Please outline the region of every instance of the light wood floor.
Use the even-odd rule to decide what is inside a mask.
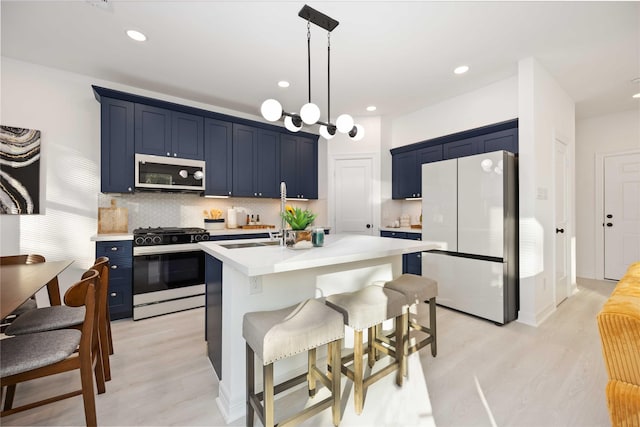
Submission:
[[[373,385],[367,393],[363,414],[357,417],[352,410],[352,386],[343,379],[343,415],[341,426],[418,426],[609,426],[604,392],[606,376],[595,317],[615,283],[579,279],[579,294],[563,302],[551,317],[537,329],[515,322],[502,327],[443,308],[438,308],[438,357],[432,358],[428,348],[410,357],[408,379],[401,389],[394,386],[392,375]],[[96,397],[99,425],[129,426],[136,425],[199,425],[222,426],[224,422],[215,403],[218,392],[217,380],[207,359],[204,338],[204,310],[199,309],[136,322],[128,320],[112,322],[116,353],[112,358],[113,380],[107,384],[107,393]],[[82,400],[79,396],[1,419],[1,425],[84,425]],[[69,390],[79,386],[78,374],[73,373],[17,386],[16,405],[25,397],[36,398],[62,386]],[[298,390],[280,400],[278,408],[284,413],[306,403],[306,391]],[[317,426],[331,425],[329,412],[325,411],[304,424]],[[244,426],[244,418],[232,424]]]

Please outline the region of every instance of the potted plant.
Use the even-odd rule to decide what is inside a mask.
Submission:
[[[313,222],[317,215],[307,209],[303,210],[300,208],[294,208],[287,204],[285,211],[282,215],[284,219],[291,228],[291,230],[285,230],[285,243],[287,247],[298,249],[304,249],[312,247],[311,231],[306,228]]]

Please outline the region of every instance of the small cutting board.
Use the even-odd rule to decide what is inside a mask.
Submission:
[[[239,226],[239,228],[246,229],[264,229],[275,228],[275,225],[257,224],[255,225],[243,225]]]
[[[126,208],[116,207],[116,202],[113,198],[111,201],[111,207],[106,208],[100,207],[98,214],[98,234],[111,234],[128,233],[128,209]]]

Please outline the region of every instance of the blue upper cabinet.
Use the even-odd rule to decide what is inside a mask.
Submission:
[[[233,174],[232,195],[238,197],[256,197],[275,198],[279,197],[279,155],[279,133],[239,124],[233,124],[233,150],[232,154],[233,162]]]
[[[443,156],[443,150],[441,145],[422,148],[397,154],[392,157],[392,199],[414,198],[421,197],[421,164],[442,160]]]
[[[204,150],[206,165],[206,182],[205,195],[222,196],[228,196],[232,195],[232,153],[233,148],[232,143],[232,123],[209,118],[205,118],[204,123]]]
[[[313,199],[318,199],[318,153],[317,140],[301,136],[288,134],[280,134],[280,181],[284,181],[287,186],[287,198]]]
[[[407,146],[399,147],[391,150],[392,158],[392,199],[399,199],[421,197],[421,176],[422,164],[447,159],[458,158],[476,154],[501,150],[518,153],[518,119],[441,137]]]
[[[204,160],[204,134],[203,117],[137,103],[135,107],[135,149],[136,153]]]
[[[101,192],[107,193],[112,192],[124,193],[133,192],[134,186],[134,103],[110,98],[101,98]]]

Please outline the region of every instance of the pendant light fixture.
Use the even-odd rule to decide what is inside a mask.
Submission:
[[[292,132],[297,132],[305,125],[320,124],[320,135],[327,139],[333,138],[337,131],[348,134],[355,141],[361,140],[364,136],[364,128],[358,124],[354,124],[353,118],[347,114],[343,114],[337,117],[335,125],[331,123],[330,114],[330,37],[331,31],[337,27],[339,22],[328,16],[306,5],[300,11],[298,15],[307,21],[307,45],[308,67],[308,102],[302,106],[299,114],[286,112],[282,110],[282,105],[276,99],[268,99],[261,104],[261,113],[266,120],[273,122],[283,119],[285,127]],[[320,110],[316,104],[312,103],[311,96],[311,66],[310,43],[311,36],[310,29],[312,23],[328,31],[327,38],[328,42],[327,47],[328,56],[327,81],[328,92],[327,97],[327,122],[320,121]]]

